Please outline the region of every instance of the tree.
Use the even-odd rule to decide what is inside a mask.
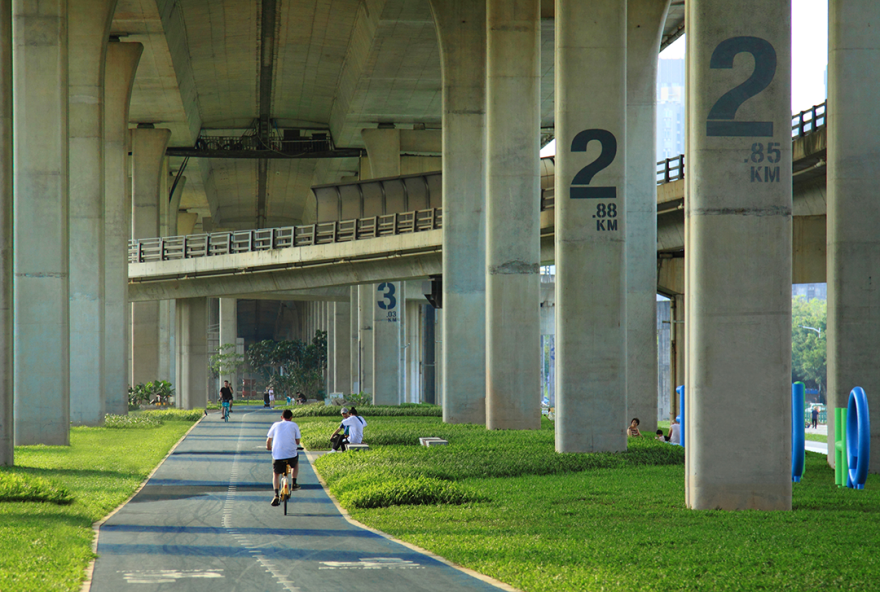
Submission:
[[[246,363],[245,356],[235,351],[235,344],[224,344],[219,347],[218,353],[211,356],[209,360],[212,373],[215,378],[224,375],[229,375],[236,374]]]
[[[327,364],[327,332],[317,330],[311,344],[299,340],[279,341],[266,340],[252,344],[247,351],[248,362],[252,370],[262,376],[264,382],[273,388],[280,397],[291,395],[299,390],[311,398],[317,397],[323,384],[323,374]]]
[[[809,388],[818,389],[820,401],[824,401],[827,387],[827,356],[826,339],[827,305],[826,301],[814,299],[808,301],[799,295],[792,300],[792,381],[802,381]]]

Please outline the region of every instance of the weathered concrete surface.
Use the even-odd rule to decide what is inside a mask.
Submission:
[[[791,3],[748,0],[734,4],[717,0],[694,0],[688,3],[687,139],[689,150],[685,211],[686,221],[687,346],[686,459],[686,503],[692,509],[791,510],[790,366],[791,360],[791,224],[792,210],[790,110]],[[749,100],[727,103],[718,99],[757,71],[760,86]]]
[[[556,449],[560,452],[622,451],[626,449],[626,237],[626,144],[627,20],[626,5],[614,0],[585,4],[576,0],[557,0],[556,63],[557,80],[556,115],[557,150],[555,184],[556,293]],[[580,173],[594,161],[605,165],[591,177]]]
[[[456,346],[443,348],[442,366],[448,371],[442,396],[444,422],[484,424],[486,416],[486,291],[486,231],[485,128],[486,124],[485,89],[486,4],[469,0],[431,0],[440,48],[443,80],[443,146],[444,150],[443,201],[444,212],[443,307],[451,322],[444,323],[442,341]]]
[[[0,0],[0,466],[11,466],[14,461],[14,367],[13,284],[14,280],[13,227],[13,87],[12,0]]]
[[[66,446],[69,442],[70,405],[69,362],[69,231],[68,220],[69,188],[68,137],[68,55],[67,2],[59,0],[35,3],[28,0],[14,0],[13,5],[14,186],[15,321],[15,445],[41,444]]]
[[[880,92],[880,81],[876,75],[880,51],[880,5],[866,0],[832,0],[829,4],[828,184],[828,323],[827,328],[828,410],[847,406],[850,390],[860,385],[868,395],[871,421],[871,445],[870,472],[880,472],[880,371],[876,359],[880,346],[880,294],[876,282],[880,269],[880,240],[877,233],[880,216],[876,201],[880,174],[876,165],[880,152],[876,126],[865,123],[876,120],[876,98]],[[829,421],[829,463],[833,464],[834,426]]]
[[[486,332],[486,425],[488,429],[536,429],[541,425],[538,394],[540,386],[539,315],[538,311],[540,247],[539,201],[540,191],[538,134],[540,125],[540,8],[538,0],[489,0],[487,4],[487,153]],[[445,318],[444,324],[455,322],[453,318]],[[444,349],[457,346],[449,343]]]

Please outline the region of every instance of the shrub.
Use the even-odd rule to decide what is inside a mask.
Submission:
[[[372,417],[416,417],[421,416],[442,417],[442,408],[434,405],[420,405],[415,407],[409,406],[366,406],[361,414],[367,418]],[[294,417],[340,417],[340,407],[332,405],[328,406],[323,403],[316,403],[307,405],[298,405],[291,408]]]
[[[459,505],[483,500],[480,496],[454,483],[426,477],[413,477],[379,481],[371,480],[340,494],[340,501],[344,506],[364,509],[406,505],[431,505],[440,504]]]
[[[204,408],[190,410],[178,409],[168,409],[146,410],[139,414],[139,415],[157,419],[161,421],[179,421],[198,422],[204,415]]]
[[[156,428],[162,425],[161,419],[142,414],[138,415],[119,415],[107,414],[105,416],[104,427],[118,429],[143,428]]]
[[[170,404],[173,400],[174,390],[170,382],[162,380],[139,384],[129,388],[129,406],[135,408],[141,404],[151,404],[155,402],[166,404]]]
[[[60,505],[70,505],[74,500],[72,494],[64,487],[37,476],[25,474],[4,472],[0,471],[0,502],[45,502]]]

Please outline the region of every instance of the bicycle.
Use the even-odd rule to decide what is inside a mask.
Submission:
[[[224,422],[229,422],[230,405],[229,401],[222,401],[221,406],[222,404],[221,411]]]
[[[288,499],[289,500],[292,492],[301,488],[297,485],[293,485],[292,469],[291,465],[287,464],[285,473],[280,476],[279,481],[280,479],[279,499],[283,508],[283,512],[286,517],[287,514]],[[298,451],[302,451],[303,447],[298,447]]]

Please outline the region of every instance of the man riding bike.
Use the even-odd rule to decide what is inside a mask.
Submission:
[[[221,413],[231,413],[232,402],[233,398],[233,393],[228,380],[224,382],[224,386],[220,389],[221,409]],[[229,408],[225,409],[222,408]]]
[[[297,424],[292,421],[293,414],[288,408],[282,412],[282,421],[276,422],[271,426],[267,435],[266,448],[272,451],[273,463],[273,479],[274,497],[271,503],[272,506],[278,506],[280,502],[279,493],[279,476],[286,473],[288,465],[291,469],[292,485],[290,490],[294,491],[301,488],[297,483],[298,467],[298,446],[302,437]]]

